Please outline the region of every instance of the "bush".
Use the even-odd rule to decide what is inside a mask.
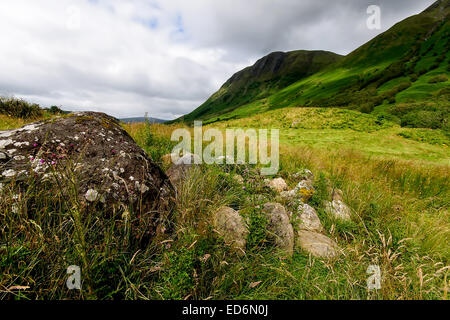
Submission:
[[[402,127],[419,128],[444,129],[448,121],[448,115],[450,111],[450,106],[446,104],[442,105],[431,103],[422,103],[418,104],[414,103],[401,103],[403,104],[398,104],[386,111],[400,119]]]
[[[42,109],[40,108],[38,104],[32,104],[25,101],[21,99],[0,97],[0,114],[4,114],[13,117],[25,119],[35,118],[39,117],[43,115]]]
[[[416,112],[411,112],[405,115],[402,120],[401,125],[404,127],[422,128],[426,128],[437,129],[441,127],[442,123],[442,118],[440,112],[432,111],[427,111],[423,110]]]
[[[67,111],[63,111],[63,110],[56,106],[52,106],[47,110],[52,114],[65,114],[69,113]]]

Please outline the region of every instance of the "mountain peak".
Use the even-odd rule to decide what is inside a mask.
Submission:
[[[295,51],[283,52],[279,51],[273,52],[256,61],[254,65],[248,67],[236,73],[215,93],[201,106],[192,113],[184,117],[185,122],[193,119],[200,118],[204,114],[212,112],[222,113],[224,110],[231,111],[251,101],[264,98],[282,89],[299,80],[309,76],[340,60],[343,56],[327,51],[316,51],[299,50]]]

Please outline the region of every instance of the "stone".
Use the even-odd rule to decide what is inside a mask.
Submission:
[[[201,159],[197,154],[187,153],[174,162],[175,165],[186,165],[201,164],[202,160]]]
[[[314,179],[314,174],[308,169],[304,169],[296,173],[292,176],[294,179],[307,180],[313,181]]]
[[[157,231],[158,224],[170,215],[175,204],[175,191],[167,176],[133,140],[116,119],[103,113],[89,112],[78,112],[33,123],[18,129],[0,132],[0,137],[8,137],[0,142],[1,153],[8,154],[14,153],[14,157],[6,162],[1,161],[0,183],[8,183],[19,178],[12,173],[33,173],[33,183],[56,183],[54,177],[68,165],[73,172],[78,186],[78,197],[81,202],[87,203],[95,197],[91,189],[95,190],[102,201],[97,204],[104,207],[104,212],[113,212],[113,208],[126,208],[131,204],[136,212],[141,212],[139,224],[146,223],[146,229],[141,235],[150,239]],[[61,188],[57,190],[66,196],[70,189]],[[28,179],[23,179],[19,183],[26,184]],[[128,178],[134,176],[134,181]],[[59,181],[64,187],[64,181]],[[117,184],[119,188],[112,187]],[[134,182],[139,181],[139,186]]]
[[[299,119],[295,120],[294,120],[291,125],[290,128],[294,128],[299,124],[301,123],[301,120]]]
[[[325,211],[329,214],[333,216],[334,218],[339,219],[344,221],[348,221],[351,220],[351,211],[350,209],[343,201],[339,200],[333,200],[332,202],[326,201],[325,204]]]
[[[291,190],[289,191],[284,191],[280,193],[280,197],[285,200],[292,200],[297,196],[297,192],[295,190]]]
[[[297,235],[296,241],[295,243],[296,247],[300,248],[306,252],[316,257],[321,258],[333,258],[337,256],[339,248],[335,241],[324,235],[323,234],[306,230],[300,230]]]
[[[290,222],[289,216],[285,208],[281,204],[277,203],[266,203],[263,208],[263,212],[266,216],[268,221],[268,227],[269,236],[274,242],[276,246],[283,251],[289,256],[292,256],[293,252],[294,244],[294,233],[293,228]]]
[[[180,187],[184,181],[188,178],[191,173],[192,169],[196,164],[201,162],[199,156],[191,153],[187,153],[174,162],[172,166],[166,171],[166,173],[170,180],[172,184],[176,187]],[[173,160],[176,158],[172,158],[172,162]]]
[[[315,191],[314,187],[313,186],[313,182],[310,180],[301,180],[296,186],[293,190],[297,193],[302,201],[305,202],[309,201],[312,197]]]
[[[281,193],[282,192],[288,190],[288,186],[283,178],[277,178],[270,181],[269,186],[269,187],[277,192]]]
[[[13,144],[13,140],[9,139],[5,139],[7,140],[0,140],[0,150],[3,149],[4,149],[8,146],[12,144]]]
[[[175,188],[179,188],[186,179],[188,179],[191,173],[192,165],[184,164],[178,164],[180,165],[173,164],[166,172],[166,173],[173,186],[175,186]]]
[[[324,231],[324,229],[316,211],[314,208],[307,204],[301,204],[298,208],[300,215],[298,219],[299,221],[296,227],[300,230],[306,230],[308,231],[319,232],[319,233]]]
[[[221,207],[215,214],[213,220],[213,224],[215,229],[224,239],[225,243],[233,249],[237,254],[241,255],[245,254],[246,244],[248,233],[244,220],[237,211],[229,207]]]
[[[12,169],[7,169],[9,170],[6,170],[2,172],[2,176],[7,177],[5,178],[14,177],[16,175],[16,171]]]
[[[93,202],[97,201],[100,197],[99,198],[99,194],[96,190],[92,189],[90,189],[86,192],[85,197],[88,202]]]
[[[343,191],[339,189],[335,189],[337,188],[333,189],[332,194],[332,200],[335,201],[343,201]]]

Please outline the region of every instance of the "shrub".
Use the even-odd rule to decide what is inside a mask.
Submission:
[[[38,104],[32,104],[25,101],[21,99],[0,97],[0,114],[4,114],[13,117],[25,119],[36,118],[42,116],[43,113],[41,109]]]
[[[52,106],[47,110],[52,114],[65,114],[69,112],[64,111],[58,107],[56,106]]]
[[[442,123],[442,117],[440,113],[441,112],[431,111],[422,110],[417,112],[411,112],[405,115],[402,120],[401,124],[403,127],[426,128],[437,129],[441,127]]]

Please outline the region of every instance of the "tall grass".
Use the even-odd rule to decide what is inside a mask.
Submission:
[[[316,192],[311,203],[317,210],[329,236],[336,240],[343,253],[333,261],[317,259],[298,249],[288,260],[278,253],[264,233],[264,219],[259,219],[258,210],[265,202],[278,200],[275,193],[265,187],[257,168],[252,166],[198,166],[178,186],[177,203],[173,218],[174,230],[169,238],[159,240],[146,247],[139,246],[131,237],[136,214],[130,209],[105,212],[97,205],[84,206],[77,198],[77,175],[69,164],[59,169],[59,184],[37,184],[32,179],[25,184],[4,184],[0,199],[0,298],[5,299],[337,299],[445,299],[448,286],[449,257],[448,167],[417,162],[375,158],[349,150],[326,151],[314,148],[281,146],[281,175],[292,188],[297,182],[292,174],[304,168],[314,171]],[[250,229],[246,256],[234,255],[212,226],[212,216],[224,204],[240,211]],[[132,124],[124,126],[136,141],[159,162],[162,155],[171,151],[170,135],[175,126]],[[353,221],[344,223],[334,220],[326,214],[322,202],[330,195],[325,191],[331,187],[340,188],[353,212]],[[380,265],[382,273],[382,290],[368,292],[366,268],[372,264]],[[82,270],[82,290],[68,290],[65,284],[67,278],[66,269],[69,265],[79,265]],[[233,177],[236,173],[244,176],[244,185],[238,184]],[[286,204],[287,208],[295,214],[295,208]],[[30,287],[19,291],[17,286]]]

